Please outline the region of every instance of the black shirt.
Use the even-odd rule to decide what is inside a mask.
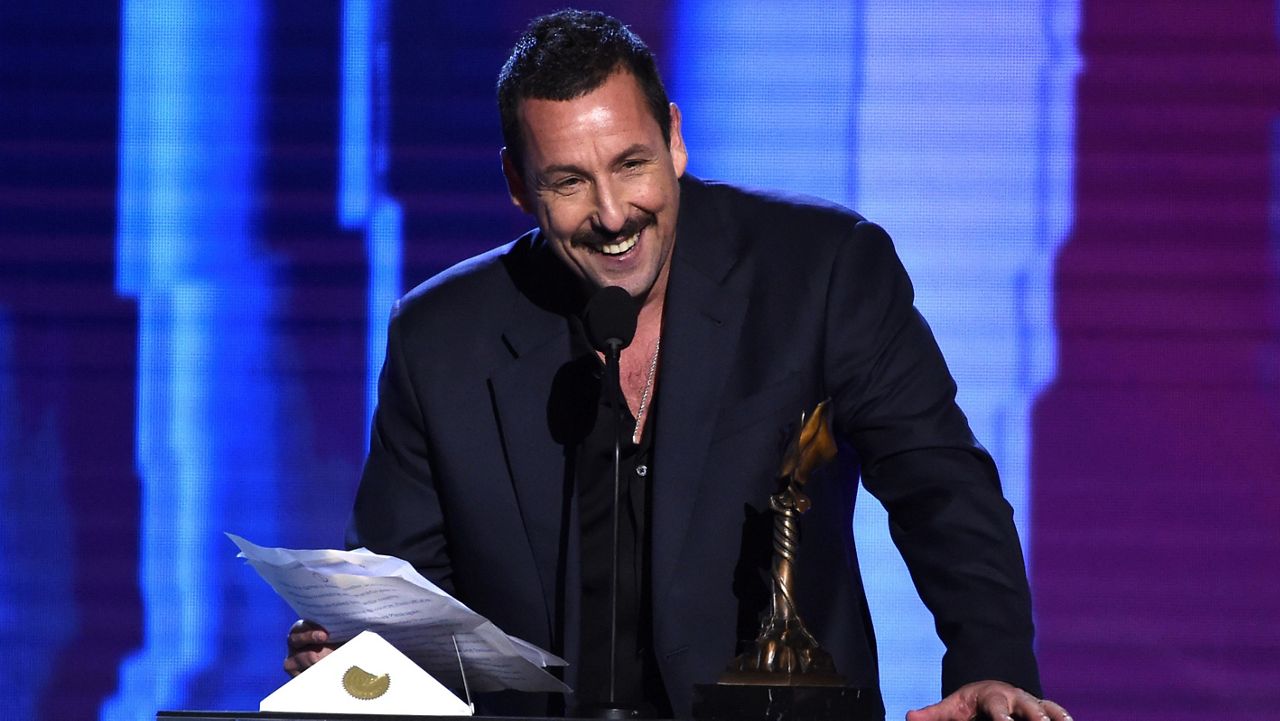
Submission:
[[[671,710],[652,649],[652,611],[650,581],[650,491],[653,475],[653,394],[645,415],[648,428],[639,445],[631,443],[636,422],[624,400],[619,407],[613,399],[621,395],[616,387],[610,391],[603,363],[594,364],[594,378],[600,390],[595,420],[576,453],[576,487],[581,535],[581,620],[579,664],[576,694],[578,712],[586,712],[590,707],[609,705],[610,634],[614,482],[613,459],[617,416],[621,410],[619,549],[618,651],[615,705],[640,709],[644,716],[670,717]],[[595,357],[583,334],[575,332],[575,351],[583,350]]]

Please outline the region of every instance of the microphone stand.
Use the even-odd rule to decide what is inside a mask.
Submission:
[[[610,604],[610,661],[608,705],[597,710],[596,718],[611,719],[633,719],[639,716],[638,710],[618,706],[616,693],[618,648],[617,642],[620,551],[621,495],[621,449],[623,434],[623,409],[626,401],[620,385],[620,352],[623,344],[619,339],[611,338],[607,340],[606,363],[606,381],[613,396],[614,408],[613,494],[612,558]]]
[[[621,388],[620,357],[621,350],[629,345],[635,334],[639,307],[625,289],[615,286],[598,289],[587,305],[583,319],[593,347],[605,356],[605,380],[614,403],[613,496],[612,558],[610,604],[610,632],[609,688],[607,704],[590,707],[592,717],[619,721],[640,718],[640,710],[620,707],[617,695],[618,658],[618,615],[620,580],[620,536],[622,495],[621,488],[621,448],[623,440],[623,422],[626,400]]]

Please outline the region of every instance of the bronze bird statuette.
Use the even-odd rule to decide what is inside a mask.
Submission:
[[[829,399],[819,404],[807,418],[802,415],[800,429],[789,444],[779,474],[783,489],[769,498],[774,515],[771,608],[761,627],[753,649],[735,658],[719,683],[735,685],[837,686],[844,685],[844,679],[837,674],[830,655],[821,649],[817,641],[806,628],[796,609],[793,593],[794,562],[799,549],[799,516],[810,508],[811,500],[802,490],[814,470],[834,458],[837,450],[829,419]]]

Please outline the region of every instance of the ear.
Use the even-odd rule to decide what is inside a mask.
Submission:
[[[512,203],[524,212],[533,215],[532,204],[528,196],[527,186],[520,171],[516,166],[508,149],[504,146],[500,152],[501,163],[508,190]]]
[[[681,132],[682,118],[680,110],[673,101],[669,106],[671,119],[669,148],[676,177],[682,177],[686,169],[688,158],[688,154]]]

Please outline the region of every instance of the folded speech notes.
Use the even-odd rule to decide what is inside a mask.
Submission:
[[[296,550],[260,547],[238,536],[226,534],[240,549],[240,556],[302,617],[326,627],[332,641],[341,644],[367,629],[377,633],[443,683],[461,689],[463,672],[470,691],[482,692],[510,689],[539,692],[568,692],[568,687],[545,670],[545,666],[565,666],[565,660],[509,635],[419,574],[408,562],[398,558],[376,554],[362,548],[352,551],[324,550]]]

